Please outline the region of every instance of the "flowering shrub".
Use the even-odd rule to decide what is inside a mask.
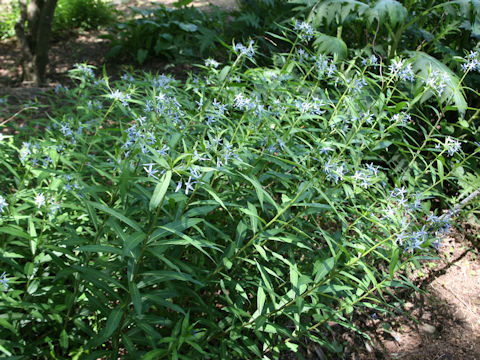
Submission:
[[[432,73],[417,66],[422,53],[383,64],[372,56],[340,62],[295,45],[288,54],[278,54],[273,67],[255,67],[255,43],[234,45],[232,62],[222,64],[209,58],[198,72],[183,83],[168,75],[126,74],[118,82],[96,77],[93,68],[82,64],[70,72],[78,85],[71,89],[59,87],[52,103],[57,104],[48,119],[34,122],[45,131],[4,136],[1,142],[0,233],[2,284],[0,349],[6,356],[112,358],[277,358],[282,351],[301,352],[306,339],[317,343],[327,352],[342,353],[342,345],[329,338],[330,321],[357,330],[350,321],[356,312],[388,312],[386,296],[397,287],[412,286],[402,272],[407,264],[441,249],[441,240],[467,203],[447,196],[446,188],[458,188],[457,179],[478,178],[475,162],[480,150],[471,112],[478,111],[451,95],[463,90],[462,81],[474,68],[468,65],[455,90],[445,76],[431,82]],[[447,113],[458,112],[463,120],[455,130],[443,125]],[[316,35],[298,23],[301,37]],[[466,63],[478,58],[478,54],[469,54]]]

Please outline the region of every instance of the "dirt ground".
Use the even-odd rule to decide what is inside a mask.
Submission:
[[[409,271],[406,275],[422,292],[396,292],[399,301],[392,298],[392,304],[399,304],[395,313],[384,317],[371,316],[368,320],[358,321],[373,338],[373,346],[365,341],[363,350],[354,349],[358,342],[352,344],[350,359],[357,359],[452,360],[480,360],[480,223],[472,217],[470,220],[457,225],[457,230],[443,240],[443,245],[438,254],[441,259],[434,261],[424,261],[421,270]]]
[[[421,270],[413,269],[404,274],[422,291],[397,291],[389,298],[392,305],[392,313],[387,316],[373,313],[354,315],[354,322],[372,341],[347,331],[332,323],[334,331],[331,336],[337,340],[344,340],[348,345],[343,359],[434,360],[480,360],[480,225],[477,220],[470,219],[457,225],[457,230],[444,240],[444,244],[438,254],[440,259],[424,261]],[[123,67],[134,66],[134,64],[119,64],[105,58],[108,48],[107,41],[99,37],[100,32],[85,32],[54,42],[51,48],[48,75],[49,83],[47,88],[37,89],[27,87],[19,82],[20,76],[19,51],[14,40],[0,41],[0,96],[10,95],[9,102],[21,108],[22,104],[45,91],[50,90],[59,83],[65,84],[67,80],[66,74],[76,63],[87,62],[100,68],[105,64],[108,73],[115,77]],[[173,72],[181,78],[185,71],[192,68],[188,64],[172,67],[163,60],[156,60],[135,68],[155,72]],[[115,6],[128,17],[128,6],[145,7],[161,4],[171,5],[175,0],[148,1],[114,0]],[[193,1],[193,5],[206,9],[211,2],[225,9],[234,9],[235,3],[231,0],[208,1]],[[312,344],[307,346],[305,356],[310,359],[328,359],[319,348]],[[13,114],[6,108],[0,109],[0,123]],[[5,6],[8,0],[0,0],[0,6]]]

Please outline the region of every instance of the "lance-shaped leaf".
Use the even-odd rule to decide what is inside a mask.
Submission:
[[[168,189],[168,188],[172,174],[172,170],[167,170],[164,174],[160,180],[160,181],[156,186],[150,201],[149,207],[151,211],[157,208],[164,198]]]

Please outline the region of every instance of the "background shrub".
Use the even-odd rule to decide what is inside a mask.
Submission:
[[[52,30],[54,32],[60,32],[69,31],[73,29],[85,29],[83,30],[95,29],[110,24],[115,18],[114,12],[110,4],[103,0],[59,0],[55,12]]]
[[[17,1],[13,1],[10,3],[10,7],[3,6],[2,9],[7,10],[0,13],[0,40],[3,40],[7,38],[15,36],[15,32],[14,27],[15,23],[17,20],[20,13]]]
[[[162,6],[152,10],[133,9],[133,18],[125,22],[117,23],[109,29],[109,34],[105,37],[111,40],[111,49],[108,56],[113,57],[124,55],[131,58],[141,65],[149,57],[158,57],[170,60],[183,61],[194,58],[199,58],[218,53],[216,47],[221,39],[225,39],[226,13],[219,10],[212,12],[203,12],[193,7],[185,7],[173,9]]]

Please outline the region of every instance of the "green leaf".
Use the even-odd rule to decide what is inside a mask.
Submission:
[[[179,306],[171,302],[160,297],[155,294],[147,294],[143,296],[147,299],[172,310],[184,314],[182,315],[186,315],[185,311]]]
[[[215,201],[219,203],[221,207],[227,211],[231,218],[233,218],[233,217],[221,199],[215,192],[205,187],[204,190],[208,192],[214,199]]]
[[[405,22],[407,17],[407,9],[399,2],[395,0],[380,0],[375,3],[374,8],[370,8],[367,12],[367,17],[370,24],[376,19],[381,24],[385,23],[388,17],[390,24],[394,27],[398,26],[397,25]]]
[[[173,6],[176,8],[180,8],[188,5],[194,1],[192,0],[179,0],[175,2],[174,1]]]
[[[211,259],[211,256],[203,249],[204,247],[213,249],[220,250],[214,243],[203,240],[205,239],[199,240],[198,238],[194,238],[180,232],[164,227],[159,228],[164,229],[173,232],[171,233],[177,235],[177,237],[170,239],[160,241],[162,245],[192,245],[203,253]]]
[[[259,315],[261,315],[263,312],[264,305],[266,300],[266,296],[262,286],[259,286],[257,292],[257,310]]]
[[[195,283],[202,286],[202,283],[196,280],[191,276],[187,274],[179,272],[162,270],[155,270],[153,271],[148,271],[141,274],[146,277],[151,277],[151,279],[145,279],[144,282],[147,283],[160,283],[160,282],[176,280],[190,282]]]
[[[9,224],[8,227],[0,227],[0,233],[3,233],[11,235],[15,237],[23,238],[29,240],[30,240],[30,235],[26,233],[26,232],[14,225]]]
[[[80,251],[91,252],[98,252],[111,254],[115,254],[122,255],[123,253],[122,249],[116,248],[112,246],[102,245],[84,245],[86,246],[81,246],[77,249]]]
[[[133,342],[126,334],[122,333],[121,335],[122,343],[130,356],[140,357],[138,354],[138,353]]]
[[[40,284],[39,280],[35,279],[36,280],[31,281],[28,286],[27,289],[27,293],[31,295],[35,293],[37,291]]]
[[[316,39],[313,44],[316,51],[325,54],[331,54],[336,56],[338,60],[342,60],[346,58],[348,50],[347,46],[343,40],[339,38],[320,33],[316,37]]]
[[[359,1],[353,0],[325,0],[323,1],[312,1],[311,4],[315,6],[309,18],[310,20],[314,21],[314,26],[319,27],[325,24],[329,25],[335,22],[335,24],[340,25],[361,15],[368,9],[368,5]]]
[[[203,218],[185,218],[180,220],[174,221],[164,225],[154,231],[150,237],[149,242],[153,242],[158,240],[173,233],[183,231],[203,221]]]
[[[4,353],[8,358],[8,359],[15,360],[19,360],[24,358],[23,356],[19,357],[12,357],[12,353],[6,349],[3,345],[0,344],[0,351]]]
[[[64,351],[68,349],[68,345],[69,343],[68,339],[68,335],[65,329],[63,329],[60,334],[60,340],[59,338],[60,345],[61,347]]]
[[[97,230],[98,232],[98,219],[96,214],[94,210],[91,205],[87,202],[85,202],[86,208],[93,225],[94,225],[96,231]]]
[[[262,210],[264,210],[264,196],[267,200],[271,204],[279,211],[279,209],[278,205],[273,199],[270,195],[263,187],[258,180],[252,178],[247,176],[244,174],[240,173],[240,175],[250,182],[254,187],[259,201],[261,206]]]
[[[139,244],[145,239],[146,235],[142,232],[137,232],[133,234],[126,237],[123,246],[123,250],[122,255],[125,256],[129,256],[134,257],[133,251],[137,246]]]
[[[114,285],[118,288],[120,288],[126,291],[126,287],[118,281],[112,278],[112,277],[105,273],[90,267],[75,265],[71,265],[72,268],[82,273],[88,281],[93,282],[99,285],[100,280],[103,279]],[[107,285],[110,291],[112,289]]]
[[[225,66],[221,71],[218,76],[219,83],[224,81],[231,68],[230,66]]]
[[[396,271],[397,266],[399,258],[400,251],[399,247],[395,248],[392,255],[392,259],[390,260],[389,269],[390,276],[393,281],[395,271]]]
[[[242,208],[239,209],[241,212],[249,216],[251,225],[251,230],[255,233],[257,232],[258,228],[258,220],[260,220],[263,224],[267,224],[266,223],[263,219],[259,217],[257,210],[254,205],[249,202],[248,203],[248,209]]]
[[[35,255],[37,247],[37,241],[38,243],[36,228],[35,230],[35,225],[32,217],[31,216],[28,220],[28,229],[30,237],[30,246],[32,254],[33,255]]]
[[[166,351],[165,349],[155,349],[150,351],[149,352],[142,356],[142,360],[151,360],[158,359],[167,352]]]
[[[289,271],[290,269],[290,282],[294,290],[296,290],[297,293],[298,291],[298,285],[299,273],[296,264],[292,265],[294,266],[290,266]],[[299,293],[296,294],[299,295]]]
[[[137,62],[141,65],[146,59],[148,55],[148,50],[144,49],[138,49],[137,53],[137,57],[136,58]]]
[[[138,288],[136,284],[129,280],[129,290],[133,305],[138,316],[142,316],[142,304],[141,295]]]
[[[334,267],[335,263],[335,257],[331,257],[325,260],[317,260],[314,265],[313,274],[315,275],[314,282],[314,283],[318,284]]]
[[[444,169],[442,159],[444,157],[439,157],[441,158],[438,158],[436,162],[437,162],[437,168],[439,177],[443,182],[444,176]]]
[[[172,21],[172,23],[176,23],[182,30],[189,32],[194,32],[198,30],[198,26],[195,26],[197,25],[191,23],[187,23]]]
[[[271,282],[267,273],[267,268],[266,268],[255,260],[256,265],[259,270],[264,283],[265,283],[266,287],[269,292],[273,292],[273,288]]]
[[[389,147],[389,146],[393,144],[392,142],[387,140],[383,140],[378,143],[372,151],[375,151],[385,149]]]
[[[160,181],[156,186],[150,201],[149,207],[151,212],[152,211],[158,207],[160,203],[164,202],[163,201],[169,186],[172,174],[172,170],[167,170],[164,174],[160,180]]]
[[[7,329],[11,331],[12,333],[17,334],[18,332],[14,326],[9,323],[6,319],[2,318],[0,318],[0,327],[6,328]]]
[[[118,212],[112,209],[107,206],[102,204],[89,201],[87,203],[96,208],[114,217],[130,226],[134,229],[141,232],[142,230],[140,226],[134,221],[130,219]]]
[[[89,341],[86,346],[88,348],[93,348],[98,346],[106,342],[118,327],[122,318],[123,314],[123,306],[124,305],[120,304],[111,312],[108,318],[105,327],[99,332],[98,336]]]

